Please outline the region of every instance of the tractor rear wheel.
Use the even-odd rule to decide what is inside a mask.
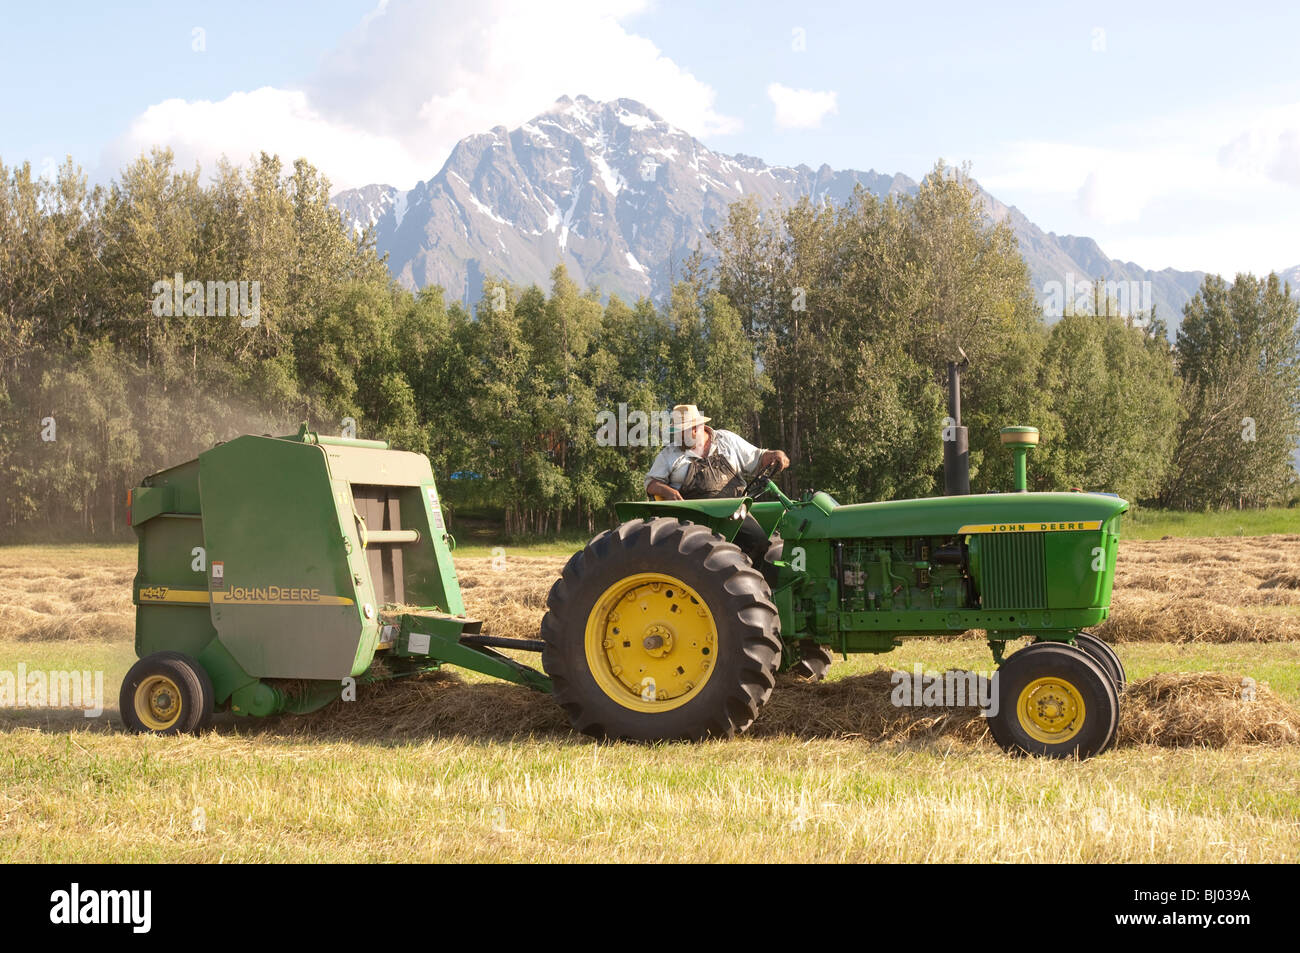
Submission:
[[[543,667],[552,680],[554,697],[577,730],[593,736],[647,741],[731,736],[748,728],[770,696],[781,657],[778,614],[763,576],[739,549],[705,526],[661,518],[630,521],[597,536],[570,559],[549,593],[541,630]]]
[[[1098,637],[1086,632],[1078,632],[1075,637],[1075,644],[1092,658],[1114,681],[1117,693],[1122,694],[1126,686],[1126,672],[1120,659],[1112,647]]]
[[[989,721],[990,732],[1003,749],[1014,754],[1029,754],[1057,758],[1088,758],[1106,751],[1113,743],[1118,729],[1119,703],[1114,681],[1084,650],[1062,643],[1038,642],[1010,655],[995,674],[998,711]]]
[[[145,657],[132,666],[123,682],[119,698],[120,714],[126,727],[136,733],[146,732],[165,735],[196,733],[206,726],[213,712],[213,689],[207,672],[196,662],[178,652],[160,652]]]

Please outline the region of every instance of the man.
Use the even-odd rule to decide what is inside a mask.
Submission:
[[[780,450],[760,450],[730,431],[712,429],[706,425],[712,418],[701,415],[696,405],[682,404],[674,407],[672,413],[673,441],[661,450],[647,474],[646,491],[649,496],[669,500],[736,497],[741,495],[749,480],[768,465],[777,464],[777,473],[789,466],[788,456]],[[735,539],[736,544],[746,553],[756,568],[763,569],[769,542],[768,535],[751,515],[747,514]]]

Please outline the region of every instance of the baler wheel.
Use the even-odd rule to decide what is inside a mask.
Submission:
[[[1125,670],[1121,661],[1112,647],[1097,636],[1084,632],[1078,632],[1075,637],[1075,644],[1092,658],[1112,679],[1115,684],[1117,693],[1122,695],[1127,683]]]
[[[554,683],[554,696],[576,729],[591,736],[647,741],[728,737],[747,729],[770,696],[781,657],[778,614],[766,582],[740,549],[705,526],[661,518],[629,521],[596,537],[571,558],[550,591],[541,629],[543,667]]]
[[[1110,676],[1084,650],[1062,643],[1038,642],[1010,655],[996,672],[997,714],[989,719],[990,732],[1001,747],[1012,754],[1031,754],[1048,757],[1085,759],[1106,751],[1113,743],[1118,730],[1119,704],[1115,685]]]
[[[125,726],[133,732],[167,735],[196,733],[206,726],[212,715],[214,694],[210,679],[203,667],[179,652],[160,652],[142,658],[131,668],[123,682],[119,698],[119,710]]]

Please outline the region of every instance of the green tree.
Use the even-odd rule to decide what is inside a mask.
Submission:
[[[1284,498],[1296,481],[1289,457],[1300,440],[1300,306],[1275,273],[1263,279],[1240,273],[1230,286],[1217,275],[1207,276],[1196,296],[1186,305],[1175,348],[1178,372],[1184,383],[1185,422],[1180,430],[1170,475],[1161,496],[1165,505],[1186,508],[1264,505]]]
[[[1068,314],[1053,327],[1039,367],[1038,389],[1053,396],[1053,409],[1059,426],[1036,453],[1032,474],[1036,489],[1057,489],[1069,486],[1116,493],[1132,501],[1155,498],[1166,476],[1178,430],[1180,389],[1167,344],[1118,318],[1109,317]]]

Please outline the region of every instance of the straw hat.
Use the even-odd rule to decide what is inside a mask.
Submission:
[[[681,434],[689,431],[698,425],[708,423],[712,418],[702,415],[699,411],[697,406],[692,404],[681,404],[674,406],[671,413],[672,431]]]

